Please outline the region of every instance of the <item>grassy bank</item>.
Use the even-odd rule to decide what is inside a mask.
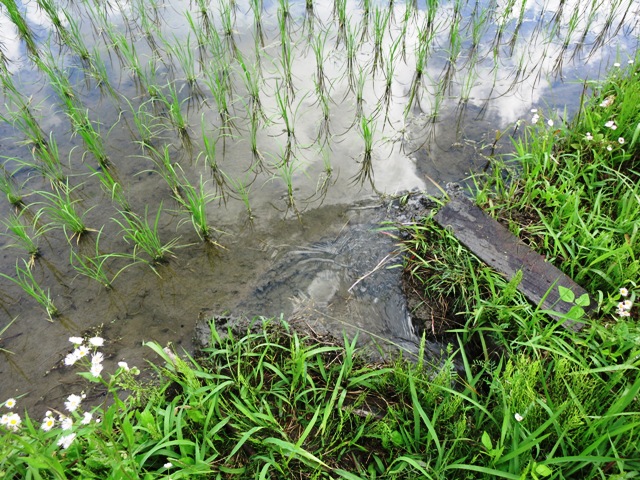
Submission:
[[[516,142],[517,154],[511,159],[494,160],[485,178],[477,178],[476,202],[588,290],[596,307],[588,318],[579,307],[573,312],[586,326],[580,333],[565,330],[544,311],[526,301],[517,290],[517,280],[509,283],[474,257],[427,216],[422,222],[401,227],[408,254],[406,269],[430,305],[437,305],[438,330],[448,330],[450,353],[463,367],[456,370],[451,359],[436,371],[422,361],[371,365],[359,358],[353,340],[338,345],[302,337],[275,320],[247,334],[220,337],[213,328],[212,345],[200,359],[177,357],[171,350],[148,344],[164,360],[157,386],[143,385],[130,367],[122,363],[115,373],[102,371],[101,339],[76,338],[66,361],[110,395],[106,406],[86,411],[79,391],[41,421],[20,412],[20,399],[11,399],[3,406],[0,471],[3,478],[363,478],[514,478],[633,478],[640,469],[638,442],[640,427],[640,332],[637,305],[638,247],[640,131],[638,65],[626,65],[615,69],[606,83],[596,87],[571,125],[543,112],[533,112],[526,134]],[[125,401],[119,396],[124,390],[132,393]],[[436,325],[424,325],[426,336]]]

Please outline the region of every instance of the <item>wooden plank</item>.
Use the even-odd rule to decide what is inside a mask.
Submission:
[[[518,288],[530,301],[546,310],[551,310],[565,315],[573,305],[560,299],[558,287],[560,285],[573,291],[576,299],[587,292],[552,264],[546,262],[544,257],[531,249],[506,228],[484,212],[461,193],[451,194],[451,199],[434,217],[440,226],[451,229],[457,239],[483,261],[511,280],[518,271],[522,270],[522,280]],[[564,327],[577,331],[583,327],[582,323],[567,319],[563,324]]]

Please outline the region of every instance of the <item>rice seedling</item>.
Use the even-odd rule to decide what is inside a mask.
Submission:
[[[372,156],[374,140],[374,134],[376,126],[373,120],[373,115],[369,117],[363,115],[360,124],[360,133],[362,137],[364,145],[364,149],[359,162],[361,163],[360,171],[353,178],[353,183],[358,183],[362,185],[367,179],[373,187],[373,171]]]
[[[224,199],[225,189],[225,177],[217,161],[216,149],[217,139],[215,141],[207,132],[208,122],[204,113],[201,115],[201,126],[203,146],[203,150],[197,155],[196,162],[202,157],[203,157],[205,164],[210,168],[213,179],[222,199]]]
[[[289,98],[294,99],[296,91],[293,84],[293,76],[292,72],[294,59],[293,58],[293,53],[290,41],[287,37],[283,39],[281,44],[280,67],[280,77],[283,83],[282,87],[287,89]]]
[[[213,21],[209,12],[209,0],[196,0],[196,4],[197,12],[199,16],[200,22],[204,30],[207,34],[213,29],[215,28]]]
[[[290,102],[289,91],[287,88],[280,88],[280,82],[276,79],[276,87],[274,93],[279,115],[284,124],[283,133],[286,133],[289,140],[295,138],[295,111],[290,112],[289,109]]]
[[[173,195],[176,199],[180,199],[182,195],[181,188],[181,183],[176,169],[177,163],[174,163],[171,158],[170,145],[163,145],[162,152],[158,152],[155,148],[150,148],[151,154],[149,158],[153,161],[157,168],[155,171],[163,178],[169,187]]]
[[[19,208],[23,206],[23,195],[20,191],[19,186],[15,184],[13,175],[8,172],[2,164],[0,175],[0,190],[5,196],[8,202],[14,207]]]
[[[420,92],[424,87],[424,77],[430,42],[424,42],[420,41],[416,44],[415,59],[415,68],[409,89],[408,100],[404,112],[405,119],[414,108],[416,105],[421,110],[420,99]]]
[[[87,64],[91,64],[91,55],[88,48],[85,43],[83,35],[79,24],[71,11],[65,9],[62,13],[63,13],[66,26],[64,29],[58,31],[65,46],[71,49],[71,51],[75,53],[81,61]]]
[[[182,194],[179,204],[190,214],[190,220],[194,228],[200,239],[206,242],[217,244],[211,237],[216,230],[208,224],[207,206],[210,202],[218,198],[214,194],[206,192],[206,182],[204,182],[201,175],[197,187],[194,187],[183,175]]]
[[[130,205],[125,195],[121,182],[116,178],[114,169],[112,168],[107,169],[99,167],[95,168],[88,166],[91,171],[93,176],[97,177],[104,192],[110,196],[111,201],[115,201],[118,205],[121,208],[125,211],[131,211]]]
[[[259,48],[264,48],[265,44],[264,38],[264,34],[262,22],[262,16],[263,4],[262,0],[249,0],[251,10],[253,14],[255,30],[255,35],[254,35],[257,47],[255,51],[259,51]]]
[[[0,112],[0,121],[10,124],[22,134],[26,138],[21,143],[36,149],[41,149],[46,147],[46,136],[34,114],[31,109],[31,99],[25,100],[7,76],[8,83],[5,84],[5,95],[11,102],[4,105],[4,112]]]
[[[62,22],[60,11],[54,0],[37,0],[36,2],[38,6],[47,16],[58,33],[61,38],[64,34],[63,32],[65,28]]]
[[[179,63],[182,68],[187,84],[190,88],[192,94],[197,98],[202,96],[202,92],[199,87],[198,82],[198,76],[194,54],[193,47],[191,43],[191,36],[188,32],[184,43],[174,35],[174,40],[173,45],[168,46],[169,52],[177,58]]]
[[[111,274],[111,270],[108,267],[107,263],[120,259],[132,260],[129,255],[122,253],[117,253],[105,254],[100,252],[99,243],[100,237],[102,233],[102,228],[96,236],[95,245],[95,250],[93,255],[87,255],[77,252],[73,249],[70,250],[70,258],[69,260],[71,265],[77,273],[87,277],[96,281],[109,290],[113,288],[113,283],[122,272],[131,266],[135,265],[135,260],[126,264],[118,270],[115,274]]]
[[[140,80],[143,76],[143,69],[140,63],[140,57],[138,54],[134,43],[130,41],[125,35],[110,28],[108,32],[111,42],[111,46],[119,59],[123,68],[129,71],[132,77],[138,86],[141,86]]]
[[[280,40],[282,44],[291,38],[291,16],[290,11],[289,0],[278,0],[277,16],[280,35]]]
[[[236,178],[232,177],[224,172],[222,172],[226,180],[226,182],[235,192],[244,205],[248,215],[249,221],[253,221],[254,216],[253,216],[250,199],[251,187],[255,178],[251,181],[246,175],[244,179]]]
[[[12,214],[2,221],[7,230],[3,235],[9,237],[13,243],[7,244],[7,247],[15,247],[21,249],[30,256],[27,265],[32,268],[36,259],[40,256],[40,249],[38,243],[38,238],[48,230],[44,226],[36,227],[35,222],[30,222],[26,226],[22,219],[24,211],[19,214]]]
[[[84,221],[84,217],[88,211],[82,213],[78,212],[76,206],[79,200],[72,198],[73,191],[78,187],[71,188],[67,183],[54,185],[53,192],[43,191],[36,192],[46,201],[36,203],[36,205],[43,205],[36,213],[34,222],[38,222],[44,213],[50,218],[50,222],[46,223],[47,229],[57,227],[61,227],[70,242],[75,238],[77,243],[86,232],[95,231],[87,227]]]
[[[234,57],[237,50],[235,39],[235,10],[233,5],[229,2],[225,0],[219,0],[219,19],[221,23],[222,32],[224,37],[226,47],[229,54]]]
[[[317,101],[321,109],[321,119],[317,137],[316,138],[316,142],[320,142],[321,138],[323,144],[326,144],[331,136],[330,123],[330,98],[326,95],[321,87],[315,82]]]
[[[180,100],[179,94],[174,83],[170,81],[167,85],[167,89],[168,95],[166,95],[160,90],[158,91],[159,99],[165,108],[170,121],[176,130],[182,143],[182,145],[190,151],[191,147],[191,143],[188,120],[182,112],[182,107],[183,103],[189,100],[189,96],[185,100]]]
[[[131,210],[127,212],[123,211],[120,212],[122,218],[113,218],[112,220],[120,226],[122,230],[124,240],[128,243],[130,242],[134,244],[133,258],[137,260],[140,259],[139,256],[143,251],[150,259],[150,265],[157,274],[157,272],[153,266],[167,262],[169,256],[173,256],[173,251],[176,247],[179,239],[175,238],[165,244],[161,241],[159,233],[159,223],[162,211],[162,204],[160,204],[153,223],[149,223],[148,212],[148,207],[145,207],[145,213],[143,218]]]
[[[20,266],[16,261],[16,276],[15,278],[0,272],[0,276],[9,280],[22,288],[24,292],[34,299],[37,303],[43,307],[47,314],[49,321],[53,322],[53,318],[60,314],[51,297],[49,288],[45,291],[39,284],[35,278],[28,262],[23,259],[24,268]]]
[[[276,158],[273,166],[276,171],[272,179],[280,178],[285,184],[287,191],[286,195],[287,201],[287,208],[292,208],[297,212],[295,205],[293,181],[294,174],[298,167],[297,163],[292,159],[290,153],[285,152],[281,158]]]
[[[250,101],[251,115],[261,119],[266,122],[267,118],[261,100],[260,91],[261,77],[258,70],[255,66],[251,66],[246,63],[244,57],[239,50],[237,56],[237,61],[242,70],[242,78],[246,91]]]
[[[83,139],[86,150],[94,156],[100,166],[107,169],[109,165],[109,159],[100,129],[99,124],[94,125],[90,118],[88,109],[84,109],[76,104],[77,103],[70,99],[66,102],[67,108],[66,114],[70,118],[73,128],[74,135],[78,135]]]
[[[376,7],[374,11],[373,20],[373,65],[372,72],[374,76],[381,63],[386,56],[383,53],[383,42],[387,31],[390,18],[390,12],[389,10]]]
[[[346,60],[345,64],[347,81],[350,89],[353,90],[355,83],[355,67],[357,63],[358,43],[358,27],[356,26],[352,27],[351,23],[348,20],[345,27],[344,45]],[[317,73],[315,77],[319,77]]]
[[[101,55],[99,46],[94,46],[91,54],[91,60],[88,72],[89,77],[93,79],[96,85],[103,94],[106,91],[115,101],[118,97],[118,94],[111,84],[107,67]]]
[[[52,184],[56,183],[61,184],[66,181],[66,177],[62,169],[62,164],[60,160],[58,146],[54,136],[51,133],[45,147],[38,149],[33,149],[32,152],[34,159],[37,163],[35,165],[38,170],[44,177],[49,179]]]
[[[231,129],[235,127],[231,111],[231,107],[229,100],[230,89],[228,85],[229,74],[228,70],[229,64],[220,64],[225,60],[212,60],[211,68],[204,68],[204,83],[209,89],[216,104],[221,123],[220,129],[227,134]]]
[[[37,58],[38,55],[38,51],[36,42],[32,30],[28,25],[18,6],[14,0],[3,0],[3,5],[5,6],[8,17],[17,28],[18,34],[25,44],[30,54]]]
[[[316,76],[315,80],[316,88],[320,90],[325,91],[327,79],[324,66],[326,44],[328,36],[328,31],[323,31],[314,36],[310,43],[312,50],[313,50],[316,63]]]

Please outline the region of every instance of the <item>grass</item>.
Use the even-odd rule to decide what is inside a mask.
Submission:
[[[12,282],[21,287],[23,291],[35,300],[44,309],[47,314],[49,322],[54,320],[52,319],[60,314],[51,297],[49,289],[43,289],[35,278],[31,266],[30,262],[23,260],[23,268],[17,261],[15,269],[16,273],[15,278],[0,272],[0,276]]]

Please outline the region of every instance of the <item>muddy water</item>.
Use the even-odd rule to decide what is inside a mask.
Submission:
[[[57,3],[77,24],[80,37],[94,57],[99,54],[114,93],[101,89],[89,65],[68,45],[35,1],[18,2],[43,58],[70,79],[74,97],[99,129],[111,163],[108,169],[121,185],[132,209],[153,219],[160,206],[159,233],[163,242],[177,241],[167,264],[151,268],[143,263],[130,266],[119,275],[110,290],[74,270],[69,261],[71,250],[88,255],[99,253],[133,253],[116,222],[120,208],[102,189],[91,169],[100,168],[72,127],[50,79],[35,65],[4,11],[0,18],[0,39],[9,77],[46,134],[55,138],[76,206],[93,232],[70,242],[59,224],[38,239],[42,255],[33,266],[34,279],[50,293],[62,315],[49,322],[41,306],[8,279],[0,279],[0,326],[17,319],[1,336],[2,396],[27,394],[22,403],[40,410],[60,406],[61,399],[82,385],[74,370],[60,366],[70,347],[66,337],[91,331],[107,338],[108,372],[121,359],[140,366],[149,353],[140,345],[149,339],[189,349],[197,316],[229,311],[276,316],[283,312],[339,335],[342,330],[409,348],[416,342],[398,285],[398,271],[385,268],[399,262],[392,241],[374,229],[387,214],[381,198],[415,189],[435,193],[448,181],[462,181],[485,166],[490,152],[508,152],[509,137],[536,107],[559,123],[578,109],[583,79],[595,79],[636,55],[638,1],[616,2],[607,8],[570,1],[484,2],[440,2],[432,21],[422,1],[413,9],[400,2],[372,2],[368,16],[365,2],[314,2],[313,16],[302,2],[264,2],[260,17],[265,41],[260,43],[253,11],[249,3],[205,2],[211,15],[205,18],[189,1],[158,2],[132,1]],[[201,242],[140,141],[132,108],[153,132],[152,145],[160,152],[165,147],[181,175],[195,186],[202,177],[206,193],[215,198],[205,210],[221,247]],[[43,203],[38,191],[52,191],[51,182],[32,167],[17,168],[16,158],[32,162],[32,150],[20,129],[12,127],[11,113],[20,110],[9,95],[0,111],[10,121],[0,124],[0,151],[4,165],[25,196],[25,219],[34,218]],[[262,116],[256,132],[257,155],[251,149],[251,104],[239,58],[259,77]],[[149,85],[167,94],[170,82],[175,87],[181,112],[188,123],[188,140],[171,125],[169,108],[150,94]],[[220,109],[206,81],[224,77],[228,71],[230,127],[222,126]],[[218,30],[222,49],[214,54],[209,46],[200,54],[184,12],[190,12],[198,31]],[[225,184],[218,185],[203,157],[203,132],[216,143],[216,160]],[[14,247],[1,250],[0,270],[10,276],[27,256]],[[328,118],[323,113],[313,41],[326,39],[321,47]],[[290,10],[284,30],[292,62],[286,63],[278,20],[287,4]],[[363,117],[373,132],[370,165],[364,154]],[[124,37],[142,72],[136,76],[133,61],[113,46]],[[189,85],[181,57],[191,51],[196,84]],[[416,58],[421,44],[427,51],[421,81],[415,83]],[[112,274],[131,263],[123,258],[107,262]],[[228,7],[232,35],[225,37],[223,20]],[[351,32],[356,48],[350,64],[347,32]],[[376,49],[375,25],[383,25],[380,47]],[[0,207],[6,218],[14,209],[4,200]],[[286,94],[286,112],[279,107],[277,96]],[[54,221],[46,214],[39,218],[39,226]],[[244,185],[251,211],[246,206],[239,183]],[[287,135],[285,115],[295,133]],[[14,242],[2,236],[2,247]]]

